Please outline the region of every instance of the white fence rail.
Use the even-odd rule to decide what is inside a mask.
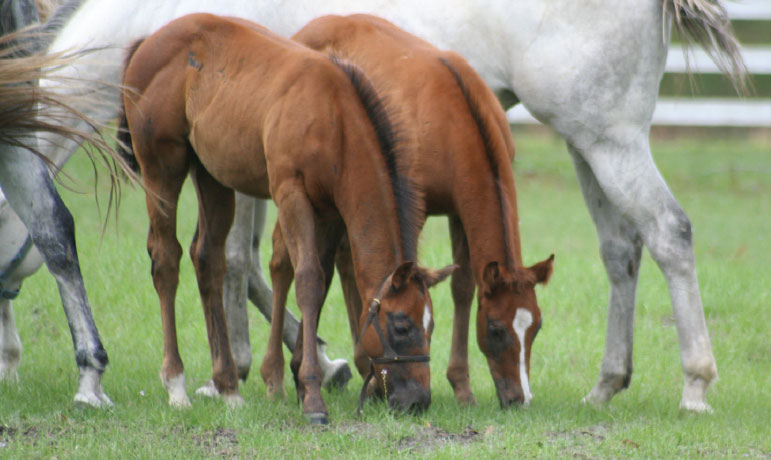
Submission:
[[[667,97],[658,101],[653,117],[653,124],[667,126],[719,126],[742,127],[771,127],[771,99],[753,98],[675,98]],[[666,72],[681,73],[688,71],[698,74],[715,74],[721,72],[703,49],[691,48],[689,52],[687,64],[683,49],[678,45],[673,45],[668,52]],[[771,0],[747,0],[741,3],[726,2],[725,6],[732,20],[757,20],[768,21],[771,28]],[[756,45],[744,47],[742,52],[749,71],[752,75],[771,75],[771,43],[767,46]],[[520,103],[506,113],[510,123],[532,124],[537,122]]]

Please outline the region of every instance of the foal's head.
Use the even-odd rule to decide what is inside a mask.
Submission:
[[[386,278],[375,298],[368,300],[369,309],[363,312],[360,322],[362,329],[360,338],[363,349],[370,359],[376,383],[376,394],[386,397],[390,408],[399,410],[420,412],[426,410],[430,404],[430,373],[428,360],[431,336],[433,329],[433,309],[428,289],[448,276],[456,267],[452,266],[435,271],[418,267],[412,262],[405,262]]]
[[[478,301],[479,305],[477,317],[477,338],[480,349],[486,356],[496,388],[500,404],[502,408],[515,404],[528,404],[532,397],[529,385],[530,353],[532,344],[541,326],[541,314],[535,294],[535,285],[547,282],[552,272],[553,255],[547,259],[532,266],[517,268],[512,272],[506,271],[496,262],[491,262],[485,267]]]

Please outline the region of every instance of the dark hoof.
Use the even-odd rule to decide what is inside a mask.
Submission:
[[[349,381],[352,377],[352,373],[348,364],[346,363],[345,365],[338,367],[334,373],[325,383],[325,388],[329,391],[343,390]]]
[[[329,424],[329,422],[327,414],[322,412],[317,412],[313,413],[306,413],[305,416],[308,421],[313,425],[325,425]]]

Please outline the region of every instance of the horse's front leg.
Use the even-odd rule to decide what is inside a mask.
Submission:
[[[346,306],[350,330],[354,351],[354,362],[359,373],[362,378],[366,377],[370,370],[370,361],[360,342],[361,327],[359,323],[363,308],[361,303],[361,299],[356,282],[350,245],[347,234],[341,239],[336,256],[335,261]],[[370,395],[377,385],[375,379],[372,379],[368,393]]]
[[[453,329],[450,358],[446,375],[453,389],[457,402],[462,405],[476,405],[476,399],[470,387],[468,356],[468,336],[471,306],[473,301],[474,289],[474,280],[471,268],[468,244],[462,224],[456,216],[449,216],[449,226],[453,252],[453,262],[459,266],[452,274],[451,283],[451,288],[454,304]]]
[[[190,174],[197,191],[199,206],[198,230],[190,249],[190,256],[195,267],[203,307],[212,362],[212,380],[217,393],[231,406],[243,405],[243,400],[239,393],[237,373],[230,346],[223,302],[223,286],[225,275],[225,245],[235,212],[235,195],[233,191],[220,184],[199,164],[194,164],[191,168]],[[200,392],[210,397],[205,386]]]
[[[255,199],[253,224],[252,253],[252,263],[249,270],[248,279],[248,295],[250,300],[270,323],[272,316],[270,306],[273,300],[273,293],[264,280],[260,262],[259,248],[265,224],[267,209],[267,200]],[[322,338],[317,336],[317,347],[318,359],[322,369],[324,387],[328,389],[344,388],[352,376],[349,366],[346,360],[342,358],[331,360],[326,353],[326,343]],[[282,333],[283,342],[292,353],[294,353],[300,327],[300,323],[291,312],[285,310],[284,326]],[[239,219],[237,209],[236,226]]]
[[[282,339],[287,296],[294,276],[293,269],[288,251],[281,235],[280,225],[275,225],[273,239],[273,252],[270,264],[271,279],[274,288],[271,326],[269,340],[260,370],[263,379],[266,385],[268,396],[272,398],[285,396],[285,391],[283,386],[284,362]]]
[[[302,396],[304,414],[314,424],[328,424],[327,411],[321,395],[322,376],[317,356],[316,333],[319,315],[324,297],[325,282],[324,275],[317,250],[315,226],[315,212],[305,192],[301,181],[296,179],[286,179],[283,183],[279,184],[273,194],[278,210],[279,225],[292,263],[295,269],[295,287],[297,302],[302,314],[302,360],[297,375],[298,391]]]
[[[79,265],[74,234],[74,223],[71,215],[59,196],[42,160],[23,149],[8,147],[0,160],[0,184],[9,203],[28,229],[37,248],[43,257],[52,275],[56,279],[73,340],[76,360],[80,374],[78,390],[75,396],[76,401],[96,406],[111,405],[111,401],[104,393],[101,386],[101,376],[106,367],[108,360],[92,316]]]

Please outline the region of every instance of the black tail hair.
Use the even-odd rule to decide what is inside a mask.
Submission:
[[[128,127],[128,124],[122,97],[121,98],[121,108],[119,118],[119,123],[117,137],[119,142],[118,151],[123,160],[131,170],[138,174],[140,173],[140,169],[132,148],[132,141],[131,134]],[[129,49],[124,61],[123,72],[125,77],[125,70],[139,46],[143,43],[144,38],[136,41]],[[123,91],[132,91],[132,88],[124,88]]]

